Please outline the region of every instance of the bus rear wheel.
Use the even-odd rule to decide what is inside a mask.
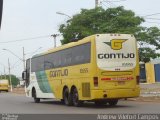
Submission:
[[[34,99],[35,104],[36,103],[40,103],[40,98],[37,98],[36,90],[34,89],[33,88],[32,95]]]
[[[73,105],[77,107],[78,107],[82,106],[83,102],[84,101],[80,101],[78,96],[78,92],[76,88],[74,88],[73,91],[72,95]]]
[[[71,94],[69,93],[69,89],[67,87],[63,92],[63,98],[65,105],[70,106],[74,103],[72,103]]]
[[[118,99],[116,99],[112,100],[108,101],[108,102],[110,106],[113,106],[117,105],[118,101]]]

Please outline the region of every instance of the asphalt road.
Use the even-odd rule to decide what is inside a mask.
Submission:
[[[114,107],[111,107],[107,105],[103,106],[96,106],[92,103],[86,103],[81,107],[70,107],[63,105],[60,101],[52,100],[43,101],[40,103],[34,103],[32,99],[33,98],[28,98],[23,95],[14,94],[8,93],[0,93],[0,113],[4,113],[21,114],[106,114],[113,113],[111,114],[129,113],[133,113],[131,114],[138,113],[160,113],[160,103],[144,102],[126,101],[119,101],[118,105]]]

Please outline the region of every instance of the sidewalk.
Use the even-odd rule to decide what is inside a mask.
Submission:
[[[141,91],[141,95],[139,96],[146,97],[160,97],[160,83],[146,84],[148,83],[142,83],[141,85],[140,83]]]
[[[140,86],[141,88],[140,97],[136,98],[129,98],[128,100],[138,101],[149,102],[160,102],[160,83],[146,84],[148,83],[141,83]]]

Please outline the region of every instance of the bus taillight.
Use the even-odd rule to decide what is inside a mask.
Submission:
[[[94,77],[93,79],[94,83],[94,86],[97,87],[98,87],[98,77]]]
[[[136,78],[137,85],[139,85],[140,79],[139,75],[138,77],[137,75]]]

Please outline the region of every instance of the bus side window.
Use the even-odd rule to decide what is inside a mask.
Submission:
[[[44,61],[44,69],[46,70],[54,68],[54,66],[53,62],[48,61]]]

